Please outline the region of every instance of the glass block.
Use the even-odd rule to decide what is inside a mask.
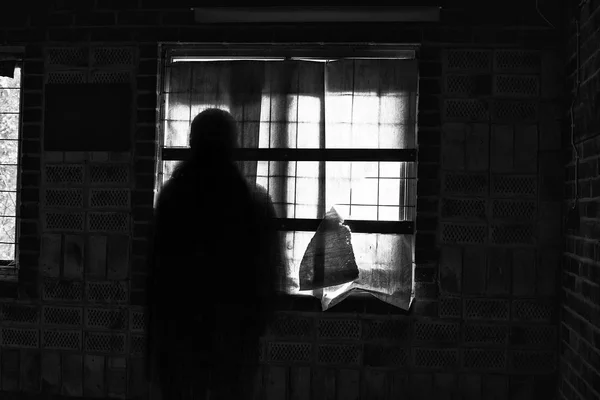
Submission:
[[[0,164],[18,164],[19,148],[19,144],[18,140],[0,140]]]
[[[15,140],[19,138],[19,114],[5,114],[0,112],[0,140],[11,139]]]

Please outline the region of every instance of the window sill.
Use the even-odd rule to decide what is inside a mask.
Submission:
[[[325,312],[330,313],[358,314],[399,315],[407,315],[410,311],[401,309],[386,303],[378,299],[367,293],[361,292],[352,294],[342,301]],[[279,295],[276,301],[278,311],[316,312],[323,312],[320,300],[311,296],[289,295]]]

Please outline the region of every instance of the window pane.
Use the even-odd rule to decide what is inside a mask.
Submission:
[[[351,143],[350,147],[359,149],[366,148],[366,149],[373,148],[378,148],[378,134],[379,126],[374,123],[353,123],[351,131]]]
[[[165,115],[168,120],[190,121],[191,116],[192,116],[190,108],[190,97],[189,93],[169,93],[166,97],[167,109]]]
[[[320,148],[320,141],[321,129],[319,124],[311,123],[299,123],[297,129],[297,148]]]
[[[319,187],[319,182],[318,178],[297,178],[296,185],[296,197],[295,202],[298,204],[317,204]]]
[[[377,179],[361,179],[363,180],[352,181],[352,204],[369,205],[377,205],[378,185]]]
[[[163,169],[162,173],[163,173],[162,185],[164,185],[171,177],[176,167],[180,162],[178,161],[164,161],[163,164]]]
[[[297,204],[295,207],[295,211],[294,215],[289,218],[309,219],[313,219],[318,218],[319,214],[319,208],[317,204]]]
[[[16,140],[0,140],[0,164],[18,164],[18,148],[19,142]]]
[[[332,124],[343,123],[352,123],[353,95],[340,95],[329,93],[326,96],[326,116],[327,122]]]
[[[0,140],[9,139],[18,139],[19,135],[19,114],[6,114],[0,113]]]
[[[189,63],[175,63],[168,67],[168,71],[169,77],[165,90],[167,92],[186,92],[191,90],[191,72],[193,64]]]
[[[15,248],[16,248],[15,244],[4,243],[0,243],[0,260],[14,260],[15,258]]]
[[[297,163],[296,176],[299,178],[319,178],[319,162],[305,161],[299,161]]]
[[[377,206],[358,206],[352,205],[349,212],[348,219],[361,220],[370,220],[372,221],[377,220]]]
[[[400,206],[400,179],[389,178],[379,179],[379,205]]]
[[[0,243],[15,243],[15,237],[16,217],[0,217]]]
[[[325,136],[326,148],[352,148],[352,124],[348,123],[327,123]]]
[[[0,165],[0,190],[5,191],[17,191],[17,181],[18,167],[15,165]]]
[[[15,192],[0,191],[0,217],[10,216],[11,217],[16,217],[16,201],[17,193]]]
[[[13,78],[0,76],[0,88],[6,89],[19,88],[20,88],[21,76],[21,67],[17,66],[14,71],[14,75]]]
[[[378,220],[385,221],[397,221],[401,220],[400,216],[400,212],[401,208],[399,207],[391,207],[383,206],[378,208]]]
[[[357,123],[379,123],[379,97],[374,95],[355,95],[353,100],[352,117],[352,122]]]
[[[189,144],[189,137],[190,121],[165,121],[165,134],[164,143],[165,147],[187,147]]]
[[[0,112],[7,113],[19,113],[20,93],[20,89],[8,89],[0,88]]]

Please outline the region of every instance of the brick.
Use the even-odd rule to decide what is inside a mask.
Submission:
[[[92,29],[90,36],[90,40],[98,42],[104,41],[109,42],[128,42],[134,40],[133,37],[136,32],[129,29],[111,27],[107,27],[103,29]]]
[[[180,11],[170,11],[162,13],[161,23],[168,26],[169,25],[179,26],[186,25],[196,25],[194,13],[192,10],[182,10]]]
[[[84,261],[84,237],[79,235],[65,235],[64,246],[63,276],[68,279],[80,279],[83,277]]]
[[[136,174],[153,173],[154,173],[155,168],[156,164],[154,160],[152,159],[136,159],[134,165],[134,171]]]
[[[146,190],[154,190],[155,182],[155,174],[137,174],[135,178],[135,189]],[[144,215],[136,214],[134,210],[134,219],[138,220],[138,216],[140,220],[141,219],[149,220],[149,217],[143,218]],[[152,213],[149,214],[152,215]]]
[[[463,258],[463,292],[470,294],[480,294],[485,291],[486,277],[486,254],[484,248],[474,247],[468,247],[464,249]]]
[[[127,359],[123,357],[111,357],[108,359],[106,372],[107,392],[109,397],[116,398],[120,397],[124,398],[126,396],[127,374]]]
[[[145,239],[134,240],[132,244],[132,255],[135,256],[143,257],[148,255],[149,249],[148,245],[148,241],[144,238]]]
[[[43,393],[54,394],[60,394],[61,366],[60,354],[57,352],[42,352],[41,357],[41,387]]]
[[[437,60],[429,61],[419,61],[419,78],[426,78],[430,81],[434,82],[439,79],[440,76],[442,76],[442,65],[440,62],[439,57]],[[420,82],[419,83],[420,90],[424,92],[422,93],[427,93],[431,94],[436,93],[440,93],[439,82],[437,86],[437,91],[429,91],[427,87],[423,88]]]
[[[429,95],[424,95],[419,97],[419,107],[421,110],[428,111],[432,111],[439,110],[440,108],[440,100],[439,96]],[[426,93],[428,92],[424,92],[422,93]]]
[[[513,250],[512,257],[512,266],[513,274],[512,291],[514,296],[532,296],[535,292],[536,262],[535,257],[535,253],[533,250],[523,249]]]
[[[415,285],[415,296],[425,299],[434,299],[438,297],[439,291],[438,285],[431,283],[419,283]]]
[[[137,104],[138,108],[145,108],[156,109],[158,104],[158,99],[155,91],[151,91],[144,93],[138,93],[137,100]],[[158,63],[153,60],[149,61],[141,61],[138,67],[139,74],[148,74],[157,73],[157,69]],[[141,71],[143,67],[145,71]]]
[[[466,152],[466,170],[471,171],[487,171],[489,168],[489,139],[490,141],[489,126],[486,124],[472,124],[467,127],[465,138]]]
[[[158,79],[156,72],[145,75],[138,75],[137,80],[137,85],[138,91],[143,92],[156,92]]]
[[[90,236],[88,240],[88,246],[86,254],[87,255],[86,270],[86,277],[95,278],[103,278],[106,276],[107,260],[107,236]]]
[[[540,134],[539,135],[539,147],[541,151],[548,150],[560,150],[561,146],[561,127],[559,122],[555,120],[547,119],[542,119],[539,123]]]
[[[441,123],[441,118],[440,113],[436,111],[437,112],[424,112],[419,114],[419,128],[423,127],[426,128],[435,128],[440,127]]]
[[[517,125],[515,129],[514,140],[514,168],[515,172],[529,173],[533,173],[537,172],[538,156],[538,133],[536,125]]]
[[[1,358],[0,356],[1,364],[1,368],[0,368],[2,383],[2,387],[3,391],[19,391],[20,365],[20,350],[16,349],[10,349],[2,348]]]
[[[510,281],[512,265],[510,252],[506,249],[498,248],[491,248],[489,251],[489,255],[487,269],[486,293],[490,295],[495,295],[508,294],[510,290]]]
[[[516,377],[511,377],[510,388],[509,390],[511,399],[520,400],[526,400],[534,398],[533,391],[534,393],[533,383],[533,379],[530,377],[514,376]]]
[[[483,399],[490,400],[497,398],[508,398],[508,386],[507,377],[502,375],[494,374],[484,376],[482,383],[482,387],[484,395]]]
[[[432,94],[430,95],[436,94],[440,94],[441,92],[440,77],[441,73],[440,75],[434,75],[430,78],[423,77],[421,69],[420,71],[419,82],[419,88],[420,92],[425,93]],[[419,107],[421,107],[420,105],[419,103]]]
[[[375,400],[383,400],[387,398],[388,385],[389,385],[385,371],[371,369],[367,368],[364,373],[363,396],[362,398],[367,398]],[[339,382],[343,385],[345,383]]]
[[[425,129],[420,129],[419,134],[417,138],[417,144],[420,146],[434,146],[439,147],[441,144],[441,135],[438,129],[431,129],[423,128]]]
[[[20,365],[21,369],[21,390],[25,392],[34,393],[38,392],[40,390],[41,376],[41,363],[39,350],[21,350],[21,361]]]
[[[154,123],[156,120],[156,111],[152,109],[150,110],[137,110],[137,122],[140,123]]]
[[[445,123],[442,127],[442,167],[445,169],[461,171],[465,169],[465,139],[467,128],[467,124],[453,123]]]
[[[75,14],[75,24],[82,26],[108,26],[115,25],[116,20],[116,16],[114,12],[92,12],[90,13],[86,12]]]
[[[62,383],[61,394],[63,395],[76,397],[83,395],[83,377],[82,373],[83,369],[83,363],[82,356],[78,354],[63,353],[61,361],[62,371],[61,375],[62,377]]]
[[[27,171],[38,171],[40,170],[41,160],[39,156],[27,155],[23,155],[21,158],[21,166],[22,170]]]
[[[40,108],[25,108],[22,113],[23,117],[23,123],[35,122],[39,122],[42,121],[42,109]]]
[[[130,241],[128,236],[110,236],[108,240],[107,269],[107,277],[111,280],[124,280],[128,276],[130,257]]]
[[[41,245],[41,251],[40,262],[41,272],[43,276],[56,277],[60,276],[60,270],[62,250],[62,239],[60,234],[46,234],[42,236]]]
[[[23,139],[38,139],[38,141],[41,137],[41,125],[35,124],[34,125],[30,124],[24,124],[22,130],[22,135]]]
[[[122,10],[131,9],[135,9],[139,8],[140,4],[140,0],[96,0],[96,9]]]
[[[436,280],[435,279],[436,268],[428,267],[419,267],[415,268],[414,276],[415,282],[422,283],[420,282],[427,283],[432,283]]]
[[[117,16],[117,24],[121,25],[134,26],[153,26],[158,25],[160,20],[160,16],[158,12],[152,11],[129,11],[120,11]]]
[[[409,389],[409,383],[407,374],[405,372],[397,371],[390,371],[389,374],[388,379],[390,383],[390,399],[399,399],[405,396]]]
[[[310,400],[311,376],[311,369],[308,367],[291,367],[290,369],[288,386],[290,395],[290,398],[301,400]],[[340,371],[340,377],[344,373],[344,369]],[[354,373],[359,371],[345,370]],[[346,378],[343,382],[349,383]],[[357,377],[357,383],[359,378]]]
[[[104,370],[105,372],[105,357],[97,355],[84,355],[83,376],[83,392],[86,397],[104,398],[106,396],[105,377]]]
[[[464,374],[460,376],[460,380],[459,382],[461,394],[463,395],[465,400],[478,400],[482,398],[482,380],[481,375],[475,374]]]
[[[454,398],[458,397],[457,375],[450,373],[435,373],[433,382],[434,386],[434,390],[436,397],[434,398],[442,398],[446,397],[450,398]]]
[[[135,221],[136,222],[140,222],[149,221],[153,220],[154,216],[154,210],[152,206],[148,205],[143,205],[145,206],[135,206],[133,212],[133,217]]]
[[[433,378],[431,374],[410,374],[410,387],[411,399],[418,400],[424,400],[433,398]]]
[[[265,389],[266,399],[274,399],[285,398],[286,386],[286,371],[284,367],[276,366],[268,366],[266,373]]]
[[[86,28],[79,28],[75,29],[71,28],[50,28],[48,31],[48,37],[49,41],[56,42],[80,42],[89,40],[90,36],[90,29]]]
[[[440,277],[440,289],[442,293],[460,293],[461,291],[463,260],[463,248],[446,246],[441,248],[439,269]]]
[[[440,163],[440,147],[436,146],[423,146],[419,148],[418,157],[419,162],[428,163]]]
[[[556,201],[553,202],[549,201],[541,201],[539,204],[538,218],[539,216],[538,225],[538,240],[540,245],[558,245],[562,243],[562,225],[561,212],[562,206],[560,202]]]
[[[21,237],[19,243],[19,250],[22,252],[35,253],[39,252],[41,244],[41,239],[38,237],[33,236],[35,237]]]
[[[542,249],[539,255],[540,259],[537,266],[536,277],[536,294],[540,296],[552,296],[556,294],[556,281],[560,266],[560,253],[553,249]]]
[[[39,206],[36,204],[22,204],[20,208],[20,214],[21,218],[26,219],[39,219]]]
[[[506,172],[510,172],[513,170],[514,162],[514,132],[512,126],[502,125],[492,125],[491,142],[491,152],[490,156],[491,160],[491,171],[497,173]]]

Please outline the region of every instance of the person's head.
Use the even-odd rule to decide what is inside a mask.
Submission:
[[[190,133],[190,147],[193,155],[209,155],[230,158],[234,149],[238,146],[237,142],[238,130],[237,124],[234,118],[229,112],[215,108],[210,108],[199,113],[192,122]]]

